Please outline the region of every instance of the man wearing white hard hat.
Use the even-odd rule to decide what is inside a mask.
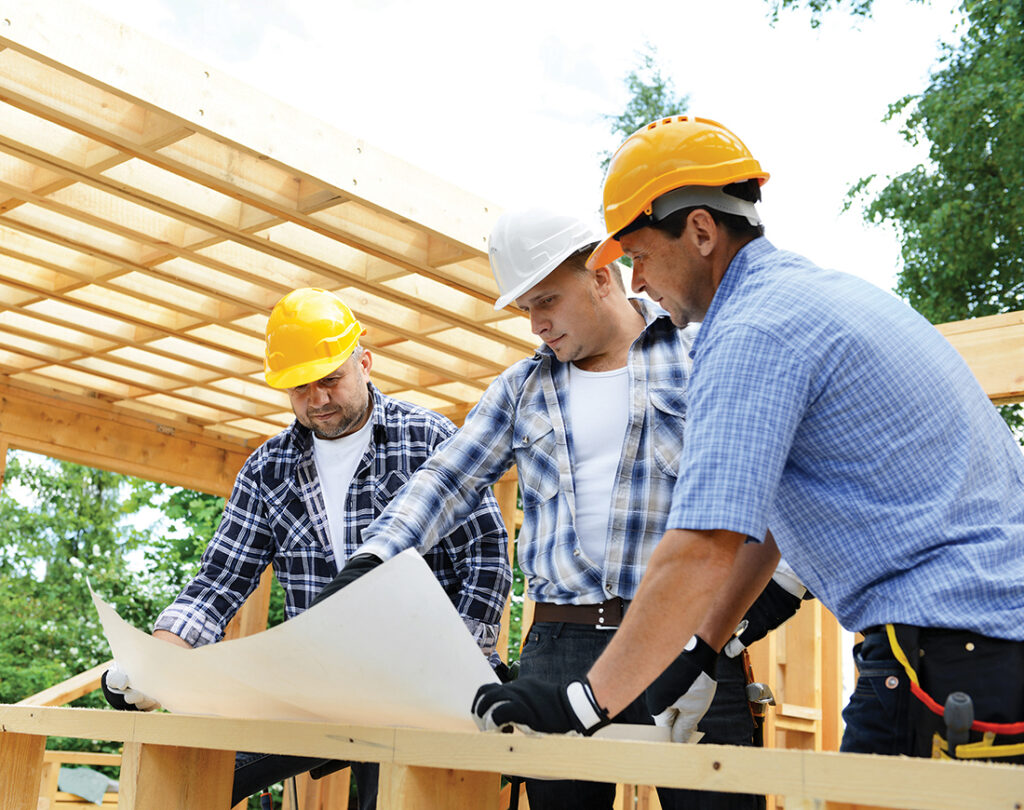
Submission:
[[[501,216],[489,239],[490,262],[500,292],[496,309],[513,302],[530,316],[533,331],[544,343],[535,354],[506,370],[488,388],[460,431],[432,456],[363,535],[363,550],[385,560],[408,547],[428,548],[474,508],[485,491],[515,463],[523,500],[524,523],[518,538],[518,559],[537,609],[521,657],[521,673],[555,682],[581,676],[601,653],[622,618],[664,528],[682,445],[690,348],[697,327],[679,331],[664,311],[647,300],[627,298],[617,264],[587,270],[584,262],[599,238],[584,222],[538,209]],[[698,683],[687,699],[700,705],[684,712],[673,694],[656,706],[640,697],[618,715],[619,722],[652,723],[652,713],[661,713],[677,739],[687,741],[713,697],[715,701],[701,726],[707,742],[751,744],[753,731],[741,658],[722,656],[718,663],[718,691],[711,676],[717,657],[708,647],[678,661]],[[527,780],[530,808],[612,807],[615,786],[604,783]],[[763,797],[661,790],[662,806],[698,808],[756,808]]]

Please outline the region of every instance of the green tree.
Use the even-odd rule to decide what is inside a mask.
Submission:
[[[644,125],[658,118],[684,114],[688,105],[688,96],[678,96],[672,79],[663,75],[658,64],[656,48],[649,43],[638,54],[637,66],[623,79],[630,96],[625,108],[621,114],[604,116],[610,127],[612,134],[618,135],[623,140]],[[606,151],[602,157],[601,168],[606,170],[613,154]]]
[[[900,133],[908,143],[928,146],[930,161],[891,178],[865,177],[852,187],[847,203],[861,202],[866,220],[895,228],[901,245],[902,265],[897,274],[896,292],[934,324],[1024,309],[1024,106],[1024,4],[1018,0],[965,0],[959,8],[965,20],[961,42],[943,48],[927,87],[918,95],[909,95],[890,105],[885,121],[901,121]],[[775,9],[805,5],[816,15],[846,5],[838,0],[769,0]],[[1007,422],[1024,442],[1024,408],[1009,405],[1000,409]],[[853,13],[870,14],[872,0],[855,0]]]
[[[813,28],[820,27],[822,16],[829,11],[844,9],[852,16],[863,18],[870,16],[874,0],[768,0],[771,22],[777,22],[782,11],[802,7],[808,9],[811,13],[810,23]],[[926,2],[926,0],[909,0],[914,3]]]

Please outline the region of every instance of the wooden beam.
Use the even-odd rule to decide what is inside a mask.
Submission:
[[[49,396],[9,383],[0,383],[0,439],[15,447],[79,463],[223,496],[229,495],[237,473],[253,448],[243,443],[233,444],[225,440],[119,413],[97,401],[94,405],[67,397]]]
[[[480,772],[398,765],[387,763],[381,765],[377,809],[382,810],[498,810],[499,786],[499,775]]]
[[[1024,401],[1024,312],[1014,312],[938,325],[938,329],[962,355],[981,384],[986,393],[995,404],[1008,404]]]
[[[9,730],[0,721],[0,807],[4,810],[36,810],[43,772],[46,736],[15,733]]]
[[[235,755],[233,751],[129,742],[125,745],[119,778],[119,810],[224,810],[229,806],[232,787]]]
[[[99,688],[102,674],[113,664],[113,660],[109,660],[40,692],[23,699],[14,705],[39,706],[62,706]]]
[[[56,735],[230,751],[238,749],[389,763],[429,768],[453,768],[494,773],[530,773],[539,777],[579,779],[824,799],[914,810],[1019,810],[1024,800],[1024,770],[1020,766],[791,750],[762,750],[742,747],[621,741],[551,735],[543,737],[345,725],[309,722],[288,722],[152,713],[148,714],[83,709],[0,706],[0,726],[17,734]]]

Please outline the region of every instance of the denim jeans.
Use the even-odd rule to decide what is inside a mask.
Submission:
[[[922,688],[942,706],[950,692],[964,692],[971,698],[975,719],[999,723],[1014,723],[1024,719],[1024,643],[991,638],[968,631],[897,626],[899,641],[917,673]],[[865,641],[853,648],[859,675],[855,691],[843,714],[846,725],[841,750],[860,753],[901,754],[930,757],[934,735],[948,736],[944,720],[926,708],[910,692],[909,680],[901,665],[896,661],[884,631],[865,633]],[[997,745],[1009,745],[1024,741],[1024,735],[1000,735]],[[1024,764],[1024,756],[997,759],[1002,762]],[[968,741],[979,742],[982,732],[972,731]]]
[[[911,740],[908,717],[910,694],[909,681],[902,667],[894,657],[884,632],[870,632],[853,650],[858,676],[854,692],[842,713],[845,728],[840,748],[842,752],[896,755],[910,752]]]
[[[552,622],[534,623],[527,639],[521,658],[520,674],[556,682],[585,675],[610,640],[615,631],[595,629],[591,626]],[[752,745],[753,723],[745,694],[745,681],[740,660],[719,658],[718,687],[712,707],[698,727],[706,734],[701,743]],[[572,780],[529,780],[525,781],[531,810],[565,810],[571,808],[602,810],[613,806],[615,786],[611,784]],[[764,796],[658,788],[659,798],[664,810],[759,810],[764,807]],[[641,696],[614,719],[619,723],[654,724]]]
[[[321,758],[247,752],[237,752],[236,757],[232,801],[231,806],[260,791],[289,777],[301,774],[332,761]],[[377,763],[348,762],[357,787],[359,810],[373,810],[376,806],[379,770]]]

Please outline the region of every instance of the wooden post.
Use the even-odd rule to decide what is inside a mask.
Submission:
[[[235,751],[215,750],[135,743],[125,743],[120,778],[119,810],[224,810],[230,806]]]
[[[0,807],[4,810],[36,810],[38,803],[42,778],[46,737],[35,735],[0,731]]]
[[[391,763],[381,763],[377,810],[498,810],[499,788],[499,774],[439,768],[395,765]]]
[[[513,559],[514,551],[516,517],[516,510],[518,491],[518,482],[514,468],[493,485],[493,489],[509,538],[508,550],[510,565]],[[497,643],[497,651],[503,661],[508,662],[508,644],[511,610],[511,593],[504,607],[499,637]]]

